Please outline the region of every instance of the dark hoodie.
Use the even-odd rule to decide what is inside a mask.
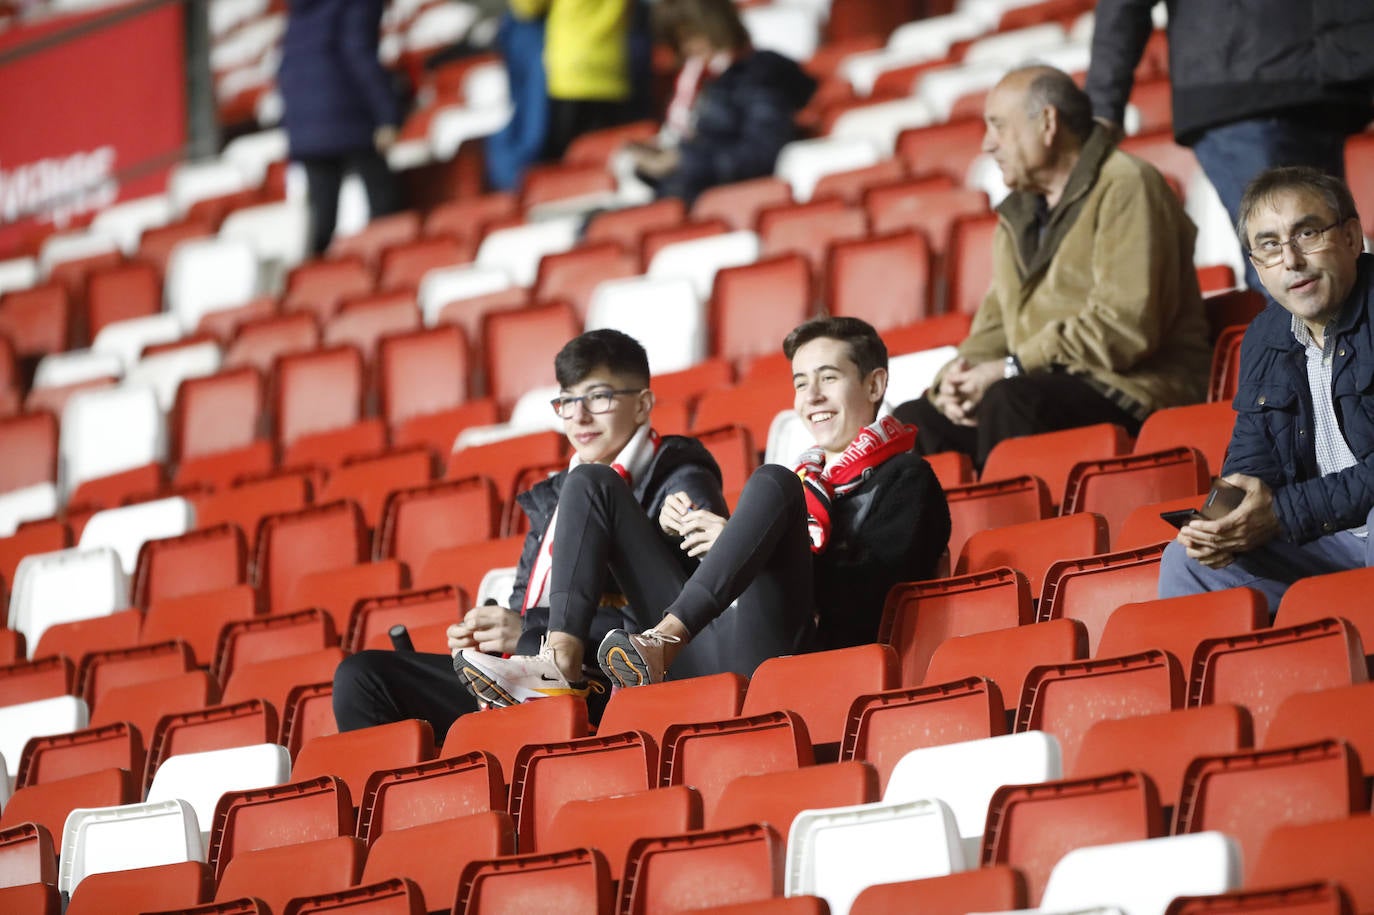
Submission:
[[[771,174],[781,148],[798,137],[793,120],[797,111],[806,105],[816,88],[816,81],[790,59],[771,51],[757,51],[740,58],[702,89],[693,110],[694,127],[692,136],[681,144],[679,168],[661,181],[659,195],[683,198],[689,205],[707,187]]]

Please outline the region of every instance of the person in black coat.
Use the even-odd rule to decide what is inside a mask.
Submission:
[[[315,256],[324,252],[332,238],[336,224],[338,191],[346,171],[355,171],[365,183],[372,218],[399,210],[399,190],[383,156],[395,139],[401,116],[399,101],[378,58],[379,32],[384,0],[291,0],[278,77],[291,160],[300,162],[306,171],[311,219],[310,248]]]
[[[797,137],[794,114],[807,104],[816,88],[816,82],[791,59],[771,51],[755,51],[732,0],[660,0],[655,9],[656,28],[683,59],[684,76],[679,79],[678,94],[669,110],[669,131],[678,135],[678,143],[631,144],[629,148],[638,176],[655,187],[659,197],[681,197],[689,206],[702,191],[713,186],[772,174],[780,150]],[[677,107],[685,109],[679,119],[673,116]],[[696,87],[693,100],[685,99]]]

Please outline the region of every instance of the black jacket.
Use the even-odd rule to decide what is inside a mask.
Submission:
[[[817,82],[790,59],[771,51],[757,51],[736,61],[702,89],[693,109],[693,135],[681,144],[679,168],[663,179],[658,189],[660,196],[682,197],[689,205],[703,190],[716,185],[770,175],[782,146],[798,137],[792,118],[809,101]]]
[[[388,75],[378,60],[379,31],[383,0],[291,0],[277,83],[284,102],[284,122],[292,158],[341,155],[373,148],[373,132],[379,126],[398,126],[401,121],[400,107]]]
[[[1274,302],[1252,320],[1242,342],[1240,371],[1235,401],[1236,421],[1223,472],[1248,474],[1264,481],[1272,489],[1283,539],[1301,544],[1324,535],[1364,524],[1374,502],[1374,255],[1359,256],[1357,280],[1342,312],[1328,331],[1335,339],[1332,373],[1332,398],[1341,431],[1358,463],[1335,474],[1321,475],[1317,465],[1313,411],[1304,350],[1291,333],[1291,315]]]
[[[887,592],[896,583],[931,578],[948,543],[951,528],[950,515],[943,490],[928,463],[913,451],[891,457],[872,472],[855,491],[831,504],[831,538],[827,549],[815,557],[813,564],[814,601],[818,616],[816,647],[823,650],[875,642]]]
[[[1354,0],[1165,0],[1168,8],[1169,67],[1172,86],[1174,134],[1180,143],[1190,144],[1209,128],[1255,117],[1279,115],[1356,132],[1374,116],[1371,106],[1374,72],[1374,1]],[[1091,61],[1086,87],[1096,115],[1121,124],[1137,64],[1152,30],[1150,11],[1157,0],[1099,0],[1096,9]]]
[[[704,445],[694,438],[670,435],[664,437],[647,473],[634,485],[635,498],[655,524],[666,497],[677,492],[686,492],[694,504],[721,515],[729,515],[722,493],[722,476],[716,461]],[[518,611],[524,605],[527,585],[543,538],[554,513],[563,484],[569,474],[566,470],[538,483],[515,498],[531,521],[518,566],[510,607]],[[603,606],[597,614],[589,644],[596,646],[610,629],[623,628],[632,618],[621,609]],[[523,632],[541,635],[547,627],[548,607],[531,607],[526,613]],[[688,575],[698,562],[678,549],[676,541],[661,533],[673,546],[672,554],[679,557]],[[522,637],[520,653],[533,654],[538,650],[537,639]]]

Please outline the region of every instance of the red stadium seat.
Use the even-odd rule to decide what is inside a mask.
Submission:
[[[777,352],[784,337],[811,313],[811,282],[806,261],[800,254],[790,253],[758,261],[752,264],[722,269],[715,275],[707,322],[711,333],[710,351],[715,357],[732,362],[744,361]]]
[[[364,385],[362,356],[355,347],[343,346],[331,349],[283,356],[278,360],[274,380],[274,437],[283,446],[288,446],[304,435],[340,429],[361,420]]]
[[[322,323],[335,315],[345,300],[373,293],[376,279],[360,258],[343,257],[337,259],[308,261],[293,270],[288,278],[281,306],[285,312],[304,311],[311,313]]]
[[[840,241],[830,247],[829,284],[827,299],[830,312],[836,315],[862,318],[881,331],[912,324],[930,317],[933,311],[931,255],[926,237],[917,231],[900,231],[879,236]]]
[[[1116,608],[1126,603],[1151,600],[1156,596],[1163,545],[1157,545],[1136,550],[1119,551],[1080,559],[1064,559],[1053,564],[1046,574],[1044,587],[1037,607],[1038,619],[1045,620],[1065,617],[1081,620],[1088,633],[1090,655],[1101,656],[1098,645],[1106,621]]]

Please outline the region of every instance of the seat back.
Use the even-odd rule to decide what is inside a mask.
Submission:
[[[58,887],[69,895],[88,875],[177,862],[199,861],[204,854],[200,830],[195,812],[185,800],[171,799],[97,808],[75,808],[68,816],[63,834]]]
[[[707,905],[764,900],[782,895],[784,883],[784,843],[772,826],[757,825],[637,840],[631,847],[623,881],[621,911],[629,915],[643,915]]]
[[[309,915],[321,912],[346,911],[352,915],[423,915],[426,911],[423,894],[414,881],[406,878],[394,878],[335,892],[295,897],[287,903],[282,915]]]
[[[895,765],[884,795],[885,803],[936,798],[948,806],[963,844],[964,858],[970,862],[978,858],[990,803],[997,789],[1004,785],[1028,785],[1062,778],[1063,769],[1057,738],[1043,732],[1025,732],[941,746],[926,747],[910,751]]]
[[[792,202],[792,189],[786,181],[770,176],[725,184],[706,189],[694,202],[691,211],[691,219],[698,221],[716,219],[724,220],[732,230],[752,230],[756,228],[759,213],[766,208]]]
[[[425,900],[425,910],[445,910],[456,896],[460,877],[468,862],[512,854],[515,850],[515,833],[511,817],[503,811],[489,811],[463,816],[448,817],[427,823],[385,832],[370,846],[361,879],[365,884],[387,879],[407,878],[415,882]],[[434,854],[436,849],[443,849],[441,854]]]
[[[1242,913],[1246,915],[1340,915],[1352,915],[1354,910],[1348,895],[1340,885],[1332,882],[1314,882],[1279,887],[1248,890],[1205,896],[1183,896],[1175,898],[1164,911],[1166,915],[1204,915],[1215,912]]]
[[[691,784],[701,792],[705,818],[714,817],[720,797],[728,783],[738,776],[799,768],[814,762],[814,755],[805,723],[794,711],[777,711],[766,714],[715,721],[672,725],[664,732],[659,783],[666,785]]]
[[[1045,910],[1074,911],[1109,905],[1130,912],[1163,912],[1171,900],[1177,896],[1226,892],[1240,886],[1240,849],[1234,841],[1218,831],[1075,848],[1063,856],[1051,871],[1040,903]]]
[[[1098,460],[1124,455],[1129,451],[1130,440],[1124,429],[1116,424],[1099,424],[1017,437],[998,442],[989,453],[982,472],[982,479],[989,480],[1032,474],[1044,480],[1049,485],[1052,504],[1058,506],[1064,501],[1067,481],[1074,464],[1084,461]]]
[[[1138,506],[1186,496],[1205,494],[1211,482],[1207,460],[1197,448],[1183,446],[1160,451],[1134,454],[1115,458],[1080,462],[1071,469],[1066,485],[1063,509],[1065,514],[1081,511],[1095,511],[1107,518],[1111,534],[1114,538],[1132,509]]]
[[[1034,476],[1023,476],[945,488],[951,517],[951,533],[948,546],[950,556],[957,558],[971,535],[979,531],[1008,525],[1027,523],[1052,517],[1053,511],[1048,488],[1044,481]]]
[[[690,278],[674,273],[658,276],[636,276],[625,279],[610,280],[598,286],[592,295],[585,320],[588,330],[611,328],[628,334],[644,344],[652,372],[672,372],[687,369],[707,356],[707,333],[705,308],[701,305],[711,288],[700,294],[693,288]]]
[[[664,734],[671,725],[732,718],[739,715],[748,681],[739,674],[728,672],[675,681],[670,680],[641,687],[614,691],[607,703],[599,723],[597,733],[605,736],[635,730],[649,734],[659,747],[664,746]]]
[[[849,909],[850,915],[881,915],[886,912],[909,910],[918,905],[931,915],[962,915],[967,912],[1016,910],[1027,908],[1025,880],[1021,873],[1012,867],[988,867],[942,876],[872,885],[860,892]]]
[[[653,785],[657,762],[656,748],[651,738],[641,732],[632,732],[606,737],[587,737],[555,743],[527,743],[516,753],[514,773],[510,781],[510,810],[515,820],[519,847],[529,851],[537,851],[543,846],[558,810],[566,801],[593,798],[646,790]]]
[[[109,546],[87,549],[76,548],[27,556],[19,562],[12,585],[8,628],[23,632],[28,644],[36,647],[44,631],[51,625],[109,614],[128,606],[127,579],[117,553]]]
[[[1250,710],[1257,745],[1266,746],[1269,724],[1282,700],[1295,693],[1365,682],[1368,674],[1360,637],[1346,621],[1337,618],[1203,641],[1198,647],[1193,666],[1189,695],[1190,706],[1233,701]]]
[[[231,860],[241,853],[349,835],[352,831],[353,819],[351,798],[346,784],[335,776],[322,776],[310,780],[263,788],[228,792],[223,795],[216,807],[207,858],[220,881]]]
[[[828,301],[831,314],[861,318],[881,330],[908,325],[930,317],[933,312],[932,282],[933,276],[931,252],[925,235],[918,231],[908,230],[875,237],[836,241],[829,250]]]
[[[1017,714],[1016,731],[1042,730],[1055,734],[1059,741],[1065,771],[1072,771],[1085,733],[1098,721],[1165,712],[1183,707],[1186,693],[1184,676],[1179,662],[1164,651],[1154,650],[1138,654],[1033,668],[1027,677]]]
[[[581,331],[581,327],[570,305],[561,302],[534,306],[516,310],[492,312],[483,317],[482,330],[483,348],[487,361],[487,390],[504,409],[508,410],[522,394],[534,388],[556,383],[552,373],[553,357],[566,342]]]
[[[57,859],[51,834],[44,826],[30,822],[24,822],[0,830],[0,888],[36,883],[55,885],[57,881]]]
[[[797,713],[804,721],[813,746],[833,744],[836,751],[844,732],[850,705],[857,696],[896,687],[898,683],[896,653],[889,645],[869,644],[847,648],[767,659],[760,664],[750,679],[740,714],[744,716],[755,716],[770,711],[789,709]],[[824,682],[825,689],[815,689],[813,685]]]
[[[638,252],[644,234],[650,230],[680,225],[686,217],[682,199],[669,197],[660,199],[643,205],[599,212],[591,217],[584,232],[584,243],[589,244],[611,241],[619,244],[624,251],[634,254]],[[739,226],[744,229],[753,226]]]
[[[710,830],[754,823],[768,823],[782,835],[790,830],[793,820],[805,809],[844,807],[877,802],[880,796],[876,770],[866,762],[850,760],[753,775],[739,776],[727,784],[721,795],[712,818],[703,824]]]
[[[966,861],[954,814],[946,803],[933,799],[915,799],[802,811],[793,822],[787,844],[785,885],[788,896],[805,894],[824,898],[833,914],[849,912],[856,897],[869,886],[948,875],[965,869]],[[892,854],[893,848],[901,848],[902,854]]]
[[[260,698],[245,701],[164,715],[150,734],[147,743],[147,760],[144,776],[145,791],[164,762],[174,755],[274,743],[279,733],[278,716],[274,707]],[[207,817],[206,830],[211,825]]]
[[[0,419],[0,439],[5,442],[6,460],[0,471],[0,492],[6,492],[41,483],[57,481],[58,426],[56,417],[51,412],[41,411]]]
[[[256,566],[260,586],[272,607],[284,607],[297,581],[309,572],[348,567],[368,560],[369,547],[363,517],[357,504],[347,501],[340,501],[292,512],[270,515],[264,519],[257,545]]]
[[[1037,609],[1038,619],[1072,618],[1083,622],[1088,634],[1089,654],[1096,655],[1105,622],[1116,608],[1126,603],[1154,599],[1158,589],[1159,569],[1165,544],[1131,550],[1123,550],[1084,558],[1062,559],[1048,568]]]
[[[1275,626],[1284,627],[1313,621],[1331,616],[1335,610],[1359,632],[1362,640],[1374,644],[1374,609],[1366,598],[1374,584],[1374,571],[1366,567],[1300,578],[1284,594],[1274,620]]]
[[[18,762],[18,772],[14,787],[19,788],[111,768],[124,768],[136,774],[142,771],[144,756],[143,739],[128,722],[116,722],[109,725],[65,733],[30,737]]]
[[[541,260],[534,291],[535,301],[565,301],[572,305],[577,316],[585,321],[596,288],[603,282],[631,277],[639,273],[639,261],[637,255],[614,240],[595,243],[586,243],[569,251],[549,255]]]
[[[336,258],[311,260],[293,269],[288,277],[282,303],[283,312],[308,311],[323,322],[335,315],[345,300],[372,293],[375,286],[375,277],[360,257],[340,257]]]
[[[247,576],[247,550],[243,532],[230,524],[221,524],[170,537],[149,539],[140,547],[131,585],[132,604],[145,610],[155,601],[232,587],[243,583]]]
[[[346,427],[361,419],[364,393],[363,359],[356,347],[345,345],[323,350],[283,355],[276,364],[274,372],[274,437],[282,446],[288,446],[303,436]]]
[[[1134,452],[1140,454],[1157,452],[1182,446],[1189,446],[1200,450],[1206,459],[1208,469],[1213,474],[1220,473],[1235,421],[1235,412],[1229,403],[1215,402],[1166,408],[1154,411],[1146,418],[1136,438]]]
[[[291,777],[295,782],[332,774],[344,781],[352,797],[363,798],[368,778],[376,771],[421,763],[434,757],[433,730],[427,721],[415,719],[404,720],[315,738],[302,746],[292,767]]]
[[[368,778],[360,803],[357,834],[370,846],[385,832],[419,825],[450,817],[459,817],[505,808],[505,799],[499,766],[494,757],[485,751],[478,750],[455,757],[445,757],[398,768],[376,770]]]
[[[1374,817],[1361,814],[1340,819],[1304,824],[1282,825],[1273,829],[1264,841],[1254,871],[1265,875],[1265,882],[1279,884],[1306,881],[1336,881],[1349,895],[1356,911],[1365,911],[1374,895],[1374,876],[1368,867],[1365,853],[1374,837]]]
[[[615,895],[605,856],[593,847],[542,854],[523,854],[472,862],[463,870],[453,911],[465,915],[495,915],[502,912],[557,912],[572,915],[599,915],[615,908]]]
[[[1107,774],[1130,769],[1147,774],[1156,786],[1165,809],[1171,811],[1182,789],[1185,772],[1192,760],[1200,756],[1235,753],[1252,745],[1250,716],[1236,705],[1220,704],[1195,708],[1183,708],[1152,714],[1100,719],[1091,724],[1081,736],[1072,766],[1064,771],[1073,778]]]
[[[161,411],[152,388],[140,385],[77,392],[71,397],[63,411],[59,444],[59,483],[65,493],[74,493],[82,483],[144,466],[159,461],[165,452],[165,430]]]
[[[781,340],[812,312],[812,288],[807,262],[800,254],[787,253],[750,264],[722,269],[715,276],[708,308],[709,351],[713,356],[733,361],[750,359],[775,353]]]
[[[1235,838],[1241,846],[1245,882],[1256,878],[1259,853],[1268,834],[1278,826],[1344,818],[1368,808],[1368,796],[1355,754],[1344,741],[1329,740],[1283,748],[1198,757],[1188,766],[1176,815],[1175,834],[1217,830]]]
[[[619,882],[623,875],[629,850],[634,843],[642,838],[680,833],[702,829],[701,795],[691,786],[670,786],[608,797],[568,801],[559,808],[548,830],[544,843],[547,849],[554,851],[590,845],[605,854],[613,881]]]
[[[1086,512],[974,532],[965,543],[955,567],[956,575],[1005,566],[1023,571],[1028,577],[1033,594],[1040,593],[1052,565],[1063,558],[1093,556],[1106,552],[1108,544],[1108,528],[1104,518],[1094,513]]]
[[[1193,659],[1198,645],[1205,640],[1257,630],[1264,627],[1268,612],[1263,596],[1252,588],[1235,588],[1201,594],[1126,603],[1115,608],[1102,626],[1096,654],[1105,657],[1134,653],[1152,648],[1164,648],[1180,661],[1186,673],[1191,673]]]
[[[556,744],[586,737],[589,732],[585,702],[570,696],[559,697],[497,709],[487,709],[476,715],[461,715],[449,729],[440,752],[441,757],[446,758],[481,750],[490,753],[499,766],[499,774],[504,784],[511,784],[517,775],[517,755],[525,743]]]
[[[1088,657],[1086,632],[1078,620],[1062,619],[948,638],[934,650],[924,683],[936,684],[970,676],[986,677],[996,682],[1004,697],[1020,696],[1031,670],[1038,665],[1064,664]]]
[[[364,850],[362,841],[349,835],[329,838],[238,853],[224,868],[217,882],[216,901],[222,901],[245,897],[255,897],[267,904],[271,911],[282,911],[291,898],[330,892],[357,884],[362,873]]]
[[[1004,785],[997,790],[989,804],[987,828],[983,838],[982,861],[984,865],[1003,864],[1017,867],[1026,875],[1029,901],[1038,905],[1053,866],[1068,852],[1076,848],[1161,837],[1164,833],[1163,819],[1157,791],[1149,778],[1133,771],[1091,778],[1062,780],[1029,785]]]

